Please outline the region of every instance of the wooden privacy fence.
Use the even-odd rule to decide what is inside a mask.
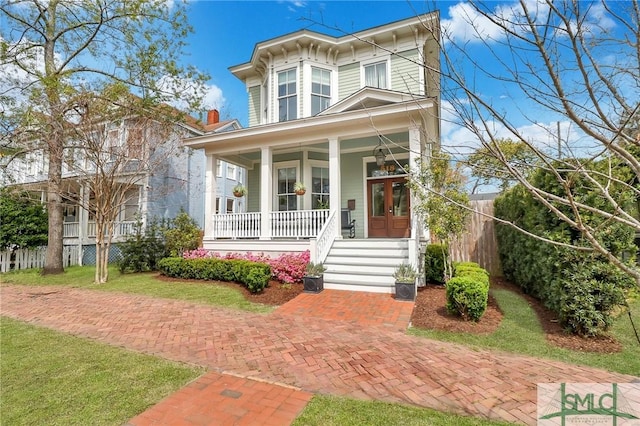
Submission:
[[[470,200],[470,207],[475,211],[470,216],[464,234],[458,238],[453,240],[450,246],[450,254],[454,261],[472,261],[477,263],[489,272],[493,276],[502,276],[502,272],[499,258],[493,218],[493,200],[489,199],[481,200]]]
[[[7,272],[11,270],[19,270],[44,267],[46,247],[40,247],[33,249],[21,249],[0,251],[0,272]],[[66,267],[79,264],[80,250],[79,246],[65,246],[63,249],[63,266]]]

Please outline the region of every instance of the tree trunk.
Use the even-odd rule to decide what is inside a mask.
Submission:
[[[49,142],[49,161],[48,176],[47,199],[48,223],[48,241],[45,259],[45,264],[42,273],[43,275],[63,273],[63,212],[61,192],[62,158],[62,142],[58,139],[62,137],[54,133]]]

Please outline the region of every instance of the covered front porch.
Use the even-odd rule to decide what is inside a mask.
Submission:
[[[401,94],[387,95],[386,101],[373,102],[371,93],[364,91],[359,99],[339,103],[314,117],[201,136],[186,141],[187,146],[204,149],[207,157],[207,168],[204,197],[205,205],[204,248],[215,252],[242,251],[276,253],[311,250],[311,261],[322,262],[326,260],[335,241],[352,236],[357,240],[406,240],[409,264],[418,265],[418,248],[427,236],[421,220],[411,211],[415,201],[407,183],[409,172],[437,140],[434,128],[435,117],[432,100],[426,99],[407,99]],[[237,198],[247,212],[228,214],[217,211],[218,159],[247,168],[247,194]],[[296,191],[296,183],[303,183],[306,191]],[[351,235],[350,226],[354,220],[355,226]]]

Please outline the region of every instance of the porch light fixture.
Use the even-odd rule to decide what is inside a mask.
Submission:
[[[383,139],[379,138],[379,142],[377,146],[374,148],[373,152],[373,156],[374,156],[376,160],[376,164],[379,166],[383,166],[385,164],[386,156],[383,151],[382,140]]]

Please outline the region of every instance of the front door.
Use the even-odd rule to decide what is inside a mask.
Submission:
[[[402,238],[409,237],[410,233],[410,213],[409,190],[405,177],[394,177],[392,178],[375,179],[367,181],[368,213],[368,237],[396,238]]]

